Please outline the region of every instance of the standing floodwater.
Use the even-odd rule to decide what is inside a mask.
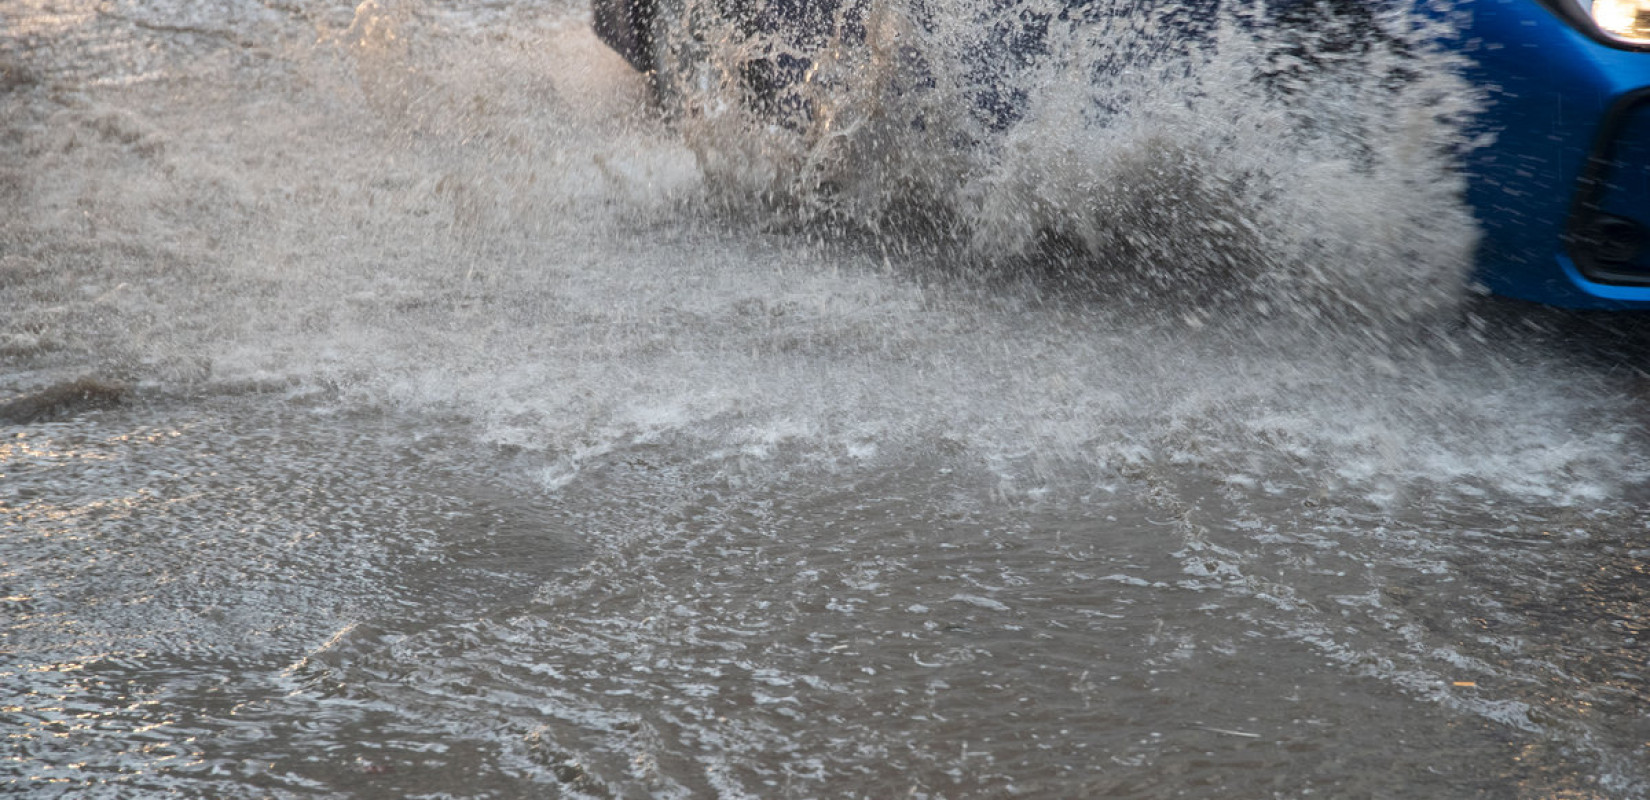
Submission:
[[[833,139],[724,112],[663,122],[641,78],[592,37],[584,3],[13,0],[0,8],[0,736],[0,788],[22,797],[1155,797],[1634,798],[1650,795],[1650,497],[1643,323],[1563,315],[1475,299],[1463,271],[1474,233],[1447,168],[1457,123],[1480,99],[1444,63],[1404,90],[1346,80],[1273,103],[1237,67],[1268,63],[1238,25],[1195,65],[1076,96],[1108,45],[1073,33],[1025,76],[1025,118],[1005,128],[937,116],[945,98],[848,81],[840,106],[815,106],[851,133]],[[936,92],[972,73],[967,32],[931,23],[920,43]]]

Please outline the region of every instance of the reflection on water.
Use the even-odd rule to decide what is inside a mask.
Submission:
[[[1445,506],[1402,514],[1196,480],[1197,468],[1152,471],[1085,494],[1002,500],[991,472],[940,458],[830,481],[769,479],[753,490],[729,486],[727,469],[684,466],[668,449],[630,453],[544,499],[524,481],[538,457],[477,458],[464,427],[423,418],[412,435],[380,415],[343,417],[260,397],[112,412],[31,432],[6,458],[7,718],[20,753],[6,773],[14,784],[74,797],[89,789],[294,795],[336,791],[518,794],[537,784],[598,796],[915,791],[915,795],[1256,793],[1382,793],[1400,773],[1404,796],[1494,794],[1632,796],[1645,716],[1634,621],[1642,620],[1642,553],[1629,548],[1643,514],[1510,511],[1499,516]]]
[[[160,426],[121,415],[102,423],[57,423],[14,435],[28,444],[5,453],[5,606],[7,610],[4,708],[17,750],[6,771],[17,787],[60,785],[68,795],[103,784],[160,792],[244,773],[245,765],[225,762],[224,747],[241,760],[285,758],[249,747],[269,737],[262,724],[244,721],[252,709],[285,695],[284,677],[302,666],[306,649],[317,659],[369,619],[414,625],[427,616],[463,615],[485,593],[529,590],[544,570],[523,577],[481,565],[475,550],[493,527],[528,508],[499,505],[492,490],[452,491],[485,481],[491,466],[448,461],[434,438],[407,436],[370,419],[343,424],[307,412],[271,414],[253,403],[171,413]],[[566,542],[538,531],[533,553],[513,562],[513,569],[565,562],[572,550]]]
[[[591,38],[582,4],[23,2],[0,15],[0,448],[0,719],[14,749],[0,764],[0,783],[32,796],[1103,796],[1643,797],[1646,791],[1645,565],[1643,325],[1479,302],[1451,324],[1393,325],[1393,317],[1165,301],[1046,265],[979,248],[820,222],[717,172],[707,141],[656,118],[641,80]],[[1329,193],[1297,225],[1267,228],[1268,243],[1328,259],[1362,253],[1359,230],[1420,213],[1447,227],[1461,222],[1446,192],[1392,199],[1414,163],[1343,185],[1333,153],[1280,154],[1245,118],[1214,132],[1275,188]],[[1103,135],[1055,126],[1084,180],[1119,175]],[[732,144],[783,160],[783,133],[735,129]],[[1053,199],[1075,184],[1020,186],[1056,218],[1085,210]],[[1016,195],[1005,182],[993,223],[1010,224]]]

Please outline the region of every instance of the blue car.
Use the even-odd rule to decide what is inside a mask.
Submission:
[[[1650,0],[1461,0],[1446,8],[1436,0],[1389,3],[1419,14],[1450,14],[1454,23],[1448,45],[1467,59],[1466,77],[1487,92],[1488,102],[1475,124],[1491,143],[1464,153],[1468,202],[1483,232],[1476,258],[1477,280],[1498,295],[1577,309],[1650,309]],[[593,0],[596,32],[601,39],[668,91],[672,57],[661,44],[675,27],[689,25],[682,0]],[[843,3],[832,0],[697,0],[727,18],[734,30],[801,39],[844,22]],[[755,58],[743,78],[759,102],[779,102],[784,84],[798,80],[809,66],[805,59]],[[1380,4],[1345,0],[1281,0],[1269,22],[1368,15]],[[1181,23],[1189,40],[1204,34],[1198,23],[1220,0],[1157,0],[1182,7]],[[1014,97],[983,93],[979,101],[998,120],[1013,118]],[[1033,51],[1039,47],[1035,25],[1004,40],[1004,48]],[[1067,0],[1040,14],[1077,15],[1100,1]],[[1120,14],[1153,0],[1111,1],[1107,13]],[[1013,6],[1019,0],[994,0],[1000,6]]]

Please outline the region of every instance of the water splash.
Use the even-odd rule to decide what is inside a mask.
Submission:
[[[1479,99],[1459,74],[1460,58],[1436,46],[1450,31],[1444,18],[1377,10],[1337,27],[1333,15],[1276,26],[1260,4],[1229,4],[1215,15],[1203,3],[1089,3],[1081,11],[984,2],[933,13],[918,3],[848,4],[833,22],[804,22],[831,35],[739,34],[735,25],[691,4],[686,20],[667,18],[669,62],[663,70],[682,118],[679,124],[723,202],[778,208],[800,218],[955,244],[957,252],[986,263],[1056,258],[1069,280],[1155,302],[1195,302],[1205,310],[1235,304],[1322,318],[1329,312],[1404,324],[1449,314],[1463,295],[1476,233],[1453,161],[1470,143],[1462,133]],[[754,64],[782,76],[752,78]],[[1350,23],[1368,28],[1349,37]]]
[[[1212,21],[1198,53],[1153,60],[1162,31],[1124,17],[1050,29],[1044,52],[1028,64],[977,63],[994,9],[924,19],[918,6],[867,6],[862,36],[810,45],[835,57],[802,86],[812,129],[765,122],[741,106],[659,121],[643,80],[590,36],[583,10],[489,14],[436,2],[380,0],[290,18],[278,58],[141,27],[172,46],[169,65],[129,98],[85,87],[74,101],[53,101],[51,85],[79,78],[30,61],[42,85],[7,95],[21,185],[7,238],[8,353],[73,380],[88,372],[144,392],[323,391],[352,407],[416,409],[473,420],[485,442],[546,453],[546,484],[563,488],[591,465],[654,448],[742,481],[797,466],[840,471],[935,454],[999,469],[1006,495],[1088,485],[1155,464],[1194,464],[1228,478],[1393,499],[1412,491],[1506,491],[1577,502],[1612,495],[1642,471],[1634,421],[1612,410],[1631,385],[1567,359],[1526,356],[1468,328],[1447,328],[1472,232],[1447,166],[1474,95],[1429,45],[1444,23],[1393,14],[1376,20],[1394,46],[1318,51],[1319,64],[1295,77],[1288,42],[1232,13]],[[1011,123],[981,113],[981,92],[1000,85],[1022,95]],[[736,100],[732,85],[710,83],[701,100]],[[100,18],[105,39],[130,33],[117,18]],[[226,58],[234,81],[211,80]]]

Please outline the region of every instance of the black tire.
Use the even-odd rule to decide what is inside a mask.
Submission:
[[[733,25],[718,13],[720,4],[710,0],[646,0],[652,5],[647,38],[651,58],[650,83],[656,103],[666,116],[674,118],[698,112],[698,107],[717,90],[720,79],[712,42],[721,41],[733,33]]]

